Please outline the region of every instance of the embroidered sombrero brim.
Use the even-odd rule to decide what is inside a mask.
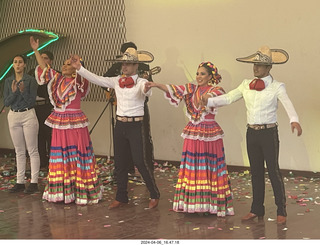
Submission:
[[[154,59],[154,57],[150,52],[146,51],[138,51],[132,48],[128,48],[126,52],[122,55],[116,57],[116,59],[106,60],[107,61],[117,62],[134,63],[149,63],[153,61]]]
[[[269,49],[269,54],[262,53],[261,51],[257,51],[256,53],[249,56],[247,57],[239,58],[235,59],[240,62],[250,63],[261,64],[271,65],[272,64],[282,64],[287,62],[289,58],[289,56],[287,52],[281,49]]]

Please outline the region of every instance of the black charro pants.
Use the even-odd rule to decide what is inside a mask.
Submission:
[[[252,179],[253,200],[250,212],[262,217],[265,213],[264,201],[265,195],[265,172],[264,163],[266,162],[267,169],[273,190],[275,199],[275,203],[277,206],[277,215],[287,216],[286,209],[286,203],[285,190],[282,176],[280,172],[278,158],[279,160],[279,146],[278,127],[268,129],[256,130],[249,128],[247,130],[247,134],[246,138],[247,142],[247,150],[250,164]]]
[[[141,175],[150,193],[150,197],[153,199],[159,199],[160,193],[155,182],[153,171],[150,167],[150,163],[147,159],[146,147],[146,143],[144,135],[144,127],[143,121],[135,122],[122,122],[117,120],[116,122],[114,140],[115,162],[115,166],[117,185],[117,189],[116,200],[120,202],[127,203],[128,201],[128,194],[127,190],[128,178],[128,154],[131,154],[134,164],[137,168]]]
[[[147,100],[144,105],[143,128],[144,126],[143,132],[145,143],[146,150],[145,152],[147,160],[147,163],[151,165],[149,166],[152,171],[154,171],[154,150],[152,138],[151,133],[150,120],[150,116]],[[135,173],[133,161],[131,154],[128,154],[126,162],[127,160],[128,164],[128,172],[130,173]]]
[[[154,171],[154,150],[152,138],[151,134],[150,119],[150,115],[147,102],[145,102],[144,109],[144,114],[143,125],[144,129],[143,131],[145,139],[146,153],[146,155],[147,161],[151,170]]]

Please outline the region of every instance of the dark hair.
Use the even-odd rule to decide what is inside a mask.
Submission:
[[[40,54],[46,54],[50,60],[54,60],[54,56],[52,52],[48,51],[40,51]]]
[[[217,83],[221,82],[222,77],[221,76],[218,72],[218,69],[217,68],[213,63],[209,62],[202,62],[198,67],[198,68],[203,67],[206,69],[209,75],[212,75],[212,80],[214,84],[219,84]]]
[[[13,63],[13,60],[17,57],[21,57],[26,65],[27,61],[27,59],[24,55],[18,54],[14,56],[12,61]]]
[[[128,43],[123,43],[121,46],[121,50],[120,48],[121,53],[123,53],[129,48],[133,48],[137,50],[137,45],[136,47],[135,43],[131,42],[126,42]]]

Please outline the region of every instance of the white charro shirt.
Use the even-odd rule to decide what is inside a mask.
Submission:
[[[146,79],[141,78],[136,75],[132,76],[133,80],[135,81],[135,85],[131,88],[120,88],[119,83],[120,76],[114,77],[107,77],[99,76],[87,70],[83,66],[76,72],[81,76],[85,78],[89,81],[97,85],[104,87],[115,89],[117,100],[117,110],[116,114],[119,116],[133,117],[140,116],[144,116],[144,103],[147,96],[151,96],[151,89],[146,93],[144,93],[144,88],[147,81]]]
[[[230,104],[242,98],[245,100],[245,104],[247,109],[247,124],[268,124],[277,122],[277,116],[278,100],[281,102],[285,109],[291,122],[299,122],[299,119],[294,107],[286,92],[285,85],[275,80],[270,75],[261,79],[265,82],[265,89],[261,91],[250,90],[249,85],[252,80],[246,79],[235,89],[231,91],[226,94],[216,97],[208,99],[207,107],[219,107]]]

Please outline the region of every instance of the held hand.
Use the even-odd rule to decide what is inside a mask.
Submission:
[[[153,87],[150,85],[154,82],[149,82],[149,81],[145,83],[145,85],[144,92],[146,93]]]
[[[39,47],[39,39],[35,40],[33,36],[30,36],[30,46],[31,46],[33,50],[37,50]]]
[[[155,87],[159,87],[159,84],[155,82],[152,82],[148,81],[148,85],[150,88]]]
[[[209,98],[213,97],[208,94],[203,95],[201,97],[201,101],[200,99],[199,105],[203,106],[207,106],[208,101],[208,97]]]
[[[145,87],[149,89],[148,90],[152,88],[154,84],[155,83],[149,81],[145,83]]]
[[[299,123],[297,122],[292,122],[291,125],[292,133],[294,133],[295,128],[297,131],[297,136],[300,136],[302,133],[302,129]]]
[[[76,55],[71,55],[70,58],[71,64],[75,69],[79,70],[81,67],[82,66],[80,62],[80,56]]]

